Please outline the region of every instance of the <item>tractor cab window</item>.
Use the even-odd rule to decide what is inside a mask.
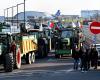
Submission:
[[[45,33],[46,37],[50,37],[50,31],[49,30],[45,30]]]
[[[6,34],[1,34],[0,37],[0,43],[2,43],[4,45],[9,45],[9,43],[11,40],[10,36]]]
[[[72,37],[73,33],[72,31],[62,31],[61,36],[63,38],[68,38]]]
[[[35,35],[37,39],[39,36],[39,32],[37,31],[29,31],[28,34],[31,35]]]
[[[7,40],[7,35],[0,35],[0,43],[6,44]]]

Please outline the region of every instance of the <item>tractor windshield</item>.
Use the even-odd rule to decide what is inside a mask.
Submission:
[[[2,45],[7,45],[10,39],[8,36],[9,35],[4,34],[0,34],[0,43],[4,44]]]
[[[7,35],[0,35],[0,43],[6,43],[7,37]]]
[[[73,32],[71,31],[62,31],[61,36],[63,38],[69,38],[73,36]]]

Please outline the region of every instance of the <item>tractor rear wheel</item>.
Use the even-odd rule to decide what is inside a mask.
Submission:
[[[55,54],[55,58],[60,58],[60,55],[59,54]]]
[[[16,52],[15,59],[15,67],[16,69],[20,69],[21,67],[21,52],[19,47]]]

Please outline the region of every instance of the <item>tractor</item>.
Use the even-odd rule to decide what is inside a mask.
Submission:
[[[77,28],[65,28],[63,29],[59,30],[61,31],[57,31],[58,36],[57,34],[55,38],[54,36],[55,40],[55,57],[57,58],[61,58],[63,56],[71,56],[74,45],[75,44],[80,45],[79,32],[80,30]]]

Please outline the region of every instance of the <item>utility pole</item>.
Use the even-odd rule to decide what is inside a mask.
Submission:
[[[18,27],[18,3],[17,5],[17,29]]]
[[[6,16],[6,9],[4,9],[4,22],[5,24]]]

